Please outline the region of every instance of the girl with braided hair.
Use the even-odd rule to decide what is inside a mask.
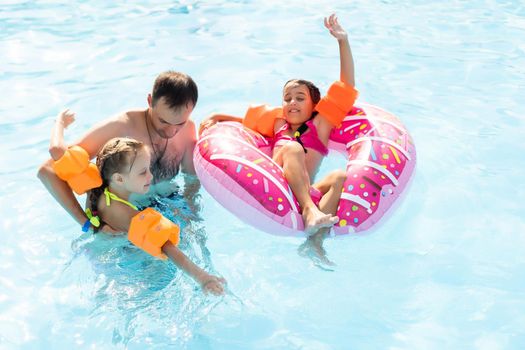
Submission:
[[[151,208],[140,211],[134,204],[130,203],[129,198],[132,193],[143,194],[147,193],[153,177],[150,170],[150,164],[151,158],[149,148],[141,142],[128,138],[115,138],[108,141],[98,154],[96,163],[102,184],[96,188],[92,188],[88,195],[88,207],[86,211],[89,218],[84,225],[83,230],[87,231],[91,225],[95,230],[103,223],[107,223],[112,227],[122,232],[128,232],[128,237],[133,243],[152,255],[161,258],[167,257],[199,283],[204,291],[219,295],[224,294],[224,286],[226,282],[224,278],[211,275],[192,262],[177,246],[179,239],[179,227]],[[69,155],[73,152],[65,146],[63,139],[63,130],[74,121],[75,114],[68,109],[59,114],[53,130],[49,151],[56,164],[73,157],[78,164],[78,157]]]

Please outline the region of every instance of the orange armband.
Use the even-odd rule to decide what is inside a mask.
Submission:
[[[256,106],[250,106],[247,111],[245,117],[243,121],[243,125],[248,128],[268,137],[272,137],[274,134],[274,126],[276,118],[282,118],[282,108],[278,107],[272,108],[267,105],[258,105]]]
[[[72,189],[76,193],[80,195],[91,189],[102,185],[102,179],[96,165],[90,162],[88,153],[81,146],[73,146],[66,150],[66,151],[61,158],[53,162],[53,168],[57,176],[61,179],[67,182]]]
[[[162,251],[162,246],[168,241],[175,245],[178,245],[180,238],[180,230],[179,226],[175,224],[158,212],[151,208],[147,208],[133,217],[130,224],[128,235],[128,239],[135,245],[151,255],[164,260],[166,256]]]
[[[315,108],[316,111],[335,127],[339,126],[344,118],[351,109],[354,104],[358,94],[357,90],[355,88],[340,81],[335,81],[330,87],[326,95],[318,103]]]

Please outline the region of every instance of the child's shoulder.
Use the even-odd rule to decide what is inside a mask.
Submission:
[[[111,211],[113,206],[108,206],[106,203],[105,197],[103,193],[98,199],[96,204],[97,210],[100,216],[104,219],[108,216]]]
[[[100,216],[104,222],[108,223],[111,227],[125,231],[127,231],[132,218],[139,212],[128,205],[115,200],[111,200],[108,205],[104,193],[98,200],[97,204],[97,208]]]
[[[318,114],[313,118],[313,120],[312,121],[316,129],[319,136],[324,139],[325,138],[327,139],[331,132],[333,128],[334,128],[332,124],[327,121],[322,115]]]

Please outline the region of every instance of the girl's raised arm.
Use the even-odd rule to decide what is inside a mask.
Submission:
[[[67,147],[64,141],[64,131],[75,119],[75,113],[67,109],[59,114],[56,119],[52,132],[50,141],[49,152],[51,156],[55,161],[61,158],[64,154],[67,149]]]
[[[325,26],[330,32],[330,34],[336,38],[338,42],[340,54],[340,80],[344,83],[353,87],[355,86],[355,82],[354,65],[353,58],[351,50],[346,31],[344,30],[338,22],[338,18],[334,13],[327,18],[325,16],[324,22]]]

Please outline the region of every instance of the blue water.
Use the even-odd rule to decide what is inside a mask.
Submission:
[[[294,1],[157,1],[149,3],[134,1],[25,2],[4,0],[0,8],[0,183],[0,213],[2,233],[0,248],[0,348],[13,349],[130,348],[251,349],[523,349],[525,345],[525,146],[525,5],[519,1]],[[335,11],[348,32],[355,58],[357,83],[362,99],[398,114],[414,138],[418,152],[417,174],[407,196],[390,219],[370,235],[326,241],[327,254],[337,265],[334,272],[323,271],[296,253],[301,239],[273,237],[247,226],[220,207],[203,189],[201,221],[188,216],[184,199],[166,200],[163,205],[176,209],[185,227],[184,249],[198,264],[227,278],[230,292],[225,298],[204,297],[193,282],[171,265],[151,259],[121,238],[82,235],[78,226],[53,200],[36,178],[37,167],[47,156],[48,137],[55,115],[65,106],[77,112],[77,121],[66,134],[73,142],[92,124],[125,109],[144,106],[155,75],[169,68],[184,71],[197,80],[200,98],[192,117],[199,123],[208,113],[220,111],[242,115],[250,102],[280,103],[281,85],[290,78],[300,77],[316,81],[323,91],[338,75],[337,44],[322,27],[322,16]],[[341,163],[331,159],[324,162],[324,173]]]

